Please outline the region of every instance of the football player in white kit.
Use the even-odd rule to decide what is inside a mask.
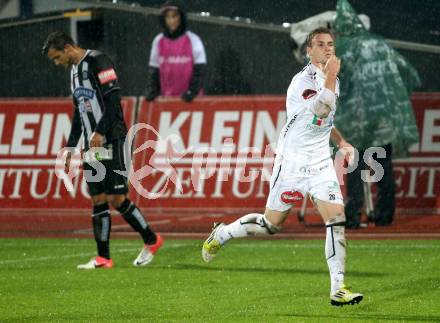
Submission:
[[[325,28],[319,28],[310,33],[307,40],[307,52],[310,62],[301,72],[295,75],[287,91],[287,121],[280,134],[277,147],[277,151],[270,184],[270,191],[264,214],[247,214],[231,224],[215,223],[212,232],[203,245],[202,256],[205,262],[210,262],[225,243],[233,238],[270,235],[279,232],[294,203],[302,200],[306,193],[310,195],[326,226],[326,234],[325,253],[329,269],[331,281],[330,299],[332,305],[358,304],[363,298],[363,294],[351,292],[344,284],[346,249],[345,232],[345,219],[343,199],[331,156],[329,143],[330,139],[340,148],[352,148],[333,125],[333,121],[336,108],[336,100],[339,94],[339,81],[337,77],[340,69],[340,60],[335,56],[334,37],[331,31]]]

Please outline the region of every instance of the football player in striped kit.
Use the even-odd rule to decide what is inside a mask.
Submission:
[[[83,166],[84,173],[93,205],[92,221],[94,235],[96,242],[98,255],[86,263],[78,266],[78,269],[113,268],[113,262],[110,256],[109,243],[111,228],[110,205],[117,210],[133,229],[141,235],[144,245],[140,253],[133,263],[136,266],[144,266],[151,262],[155,254],[162,244],[164,240],[151,229],[138,207],[127,196],[128,191],[127,178],[114,171],[126,171],[126,166],[124,162],[124,144],[127,131],[121,106],[121,91],[113,64],[108,56],[97,50],[87,50],[76,45],[70,36],[63,32],[55,31],[48,35],[43,48],[43,53],[56,65],[60,65],[70,70],[72,91],[74,106],[72,125],[66,147],[72,148],[76,147],[82,134],[84,139],[84,155]],[[70,152],[66,158],[65,171],[69,172],[71,156]]]

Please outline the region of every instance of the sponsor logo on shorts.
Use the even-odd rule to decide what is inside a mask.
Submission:
[[[295,191],[285,191],[287,192],[283,192],[280,197],[281,201],[286,204],[292,204],[296,202],[301,201],[304,197],[304,196],[301,192]]]
[[[113,68],[109,68],[109,69],[104,70],[97,74],[101,84],[105,84],[110,82],[113,81],[117,80],[117,76],[115,71]]]

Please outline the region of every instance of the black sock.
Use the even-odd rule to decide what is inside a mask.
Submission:
[[[95,240],[97,245],[98,255],[105,258],[110,259],[109,240],[111,228],[111,218],[109,212],[109,207],[107,203],[103,204],[93,206],[93,209],[92,221]]]
[[[154,244],[157,239],[156,235],[150,228],[144,217],[138,208],[129,199],[125,199],[125,201],[117,209],[121,214],[125,220],[129,223],[132,228],[140,234],[145,244]]]

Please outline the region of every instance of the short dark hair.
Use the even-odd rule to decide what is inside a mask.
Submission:
[[[307,47],[312,47],[312,41],[315,36],[319,34],[329,34],[333,39],[334,41],[335,37],[334,34],[331,29],[325,27],[321,27],[314,30],[310,33],[309,34],[306,39],[306,43]]]
[[[56,50],[64,50],[65,45],[70,45],[74,46],[75,44],[72,38],[67,34],[61,31],[55,31],[51,33],[50,33],[47,38],[43,46],[42,51],[42,52],[45,56],[51,48],[52,48]]]

